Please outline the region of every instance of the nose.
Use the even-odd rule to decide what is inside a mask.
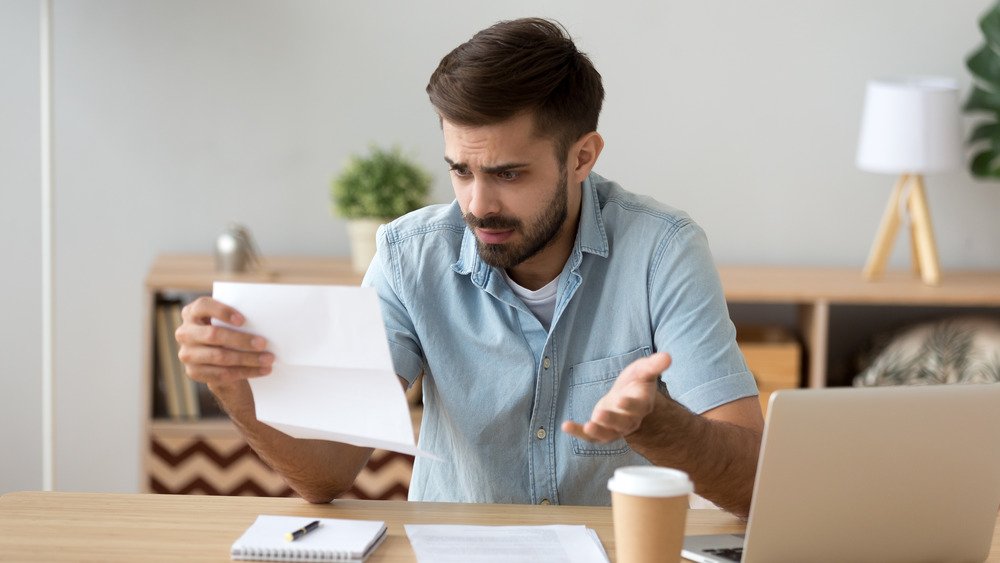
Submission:
[[[468,211],[477,217],[483,218],[500,212],[500,202],[493,190],[484,182],[478,179],[471,182],[470,191],[471,195],[468,206]]]

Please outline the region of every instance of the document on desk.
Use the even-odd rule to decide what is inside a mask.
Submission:
[[[262,336],[268,340],[268,350],[276,356],[271,375],[249,379],[259,420],[293,437],[328,440],[431,457],[436,457],[417,448],[405,395],[394,370],[376,292],[373,288],[333,286],[215,282],[213,289],[213,298],[237,309],[246,319],[245,325],[236,329]]]
[[[581,525],[497,526],[450,525],[408,525],[403,526],[419,563],[502,563],[519,562],[530,563],[540,561],[559,563],[608,563],[608,558],[594,530]]]

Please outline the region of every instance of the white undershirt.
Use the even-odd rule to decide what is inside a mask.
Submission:
[[[558,276],[541,288],[533,291],[523,287],[512,280],[504,270],[503,275],[509,286],[541,323],[546,331],[548,331],[553,317],[556,303]]]

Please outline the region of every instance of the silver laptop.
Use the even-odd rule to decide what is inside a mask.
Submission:
[[[988,554],[1000,504],[1000,384],[850,389],[846,388],[778,391],[770,400],[746,535],[687,536],[682,556],[697,562],[804,562],[983,561]]]

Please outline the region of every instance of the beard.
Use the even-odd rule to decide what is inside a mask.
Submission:
[[[542,206],[540,216],[532,223],[526,226],[520,219],[499,215],[494,215],[484,218],[480,218],[467,212],[462,215],[469,228],[505,230],[512,229],[523,236],[521,242],[509,242],[497,244],[484,243],[477,237],[477,251],[483,261],[496,268],[509,269],[535,256],[552,243],[568,216],[568,172],[563,167],[558,185],[552,198]]]

